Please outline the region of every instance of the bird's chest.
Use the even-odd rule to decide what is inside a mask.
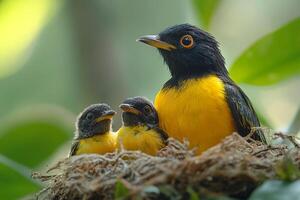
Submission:
[[[112,152],[114,151],[116,146],[116,142],[114,138],[114,133],[109,133],[101,135],[100,135],[85,139],[80,140],[80,143],[79,148],[77,152],[77,154],[86,153],[94,153],[103,154],[108,152]]]
[[[155,155],[160,148],[162,148],[163,144],[161,139],[159,135],[153,130],[148,130],[147,127],[140,126],[134,127],[124,127],[124,126],[119,129],[118,134],[118,139],[119,147],[121,143],[125,149],[130,150],[140,150],[143,152],[151,155]]]
[[[226,99],[224,86],[222,81],[215,76],[207,76],[209,77],[188,80],[182,83],[182,85],[178,88],[169,88],[161,90],[157,95],[155,101],[155,106],[159,115],[160,127],[166,131],[170,136],[179,139],[187,138],[193,146],[200,145],[200,148],[203,149],[218,143],[220,139],[230,134],[234,131],[234,127],[232,117]]]

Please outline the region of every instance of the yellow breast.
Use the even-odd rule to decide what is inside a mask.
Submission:
[[[127,127],[123,126],[119,129],[118,134],[117,145],[120,149],[121,144],[123,145],[124,149],[131,150],[139,150],[145,153],[152,155],[156,155],[159,150],[164,146],[164,144],[158,133],[157,133],[153,130],[147,130],[147,127],[141,126],[131,127]]]
[[[110,152],[114,152],[116,148],[116,133],[111,132],[96,136],[89,138],[85,139],[81,139],[79,142],[79,146],[76,154],[85,154],[89,153],[104,154]]]
[[[213,75],[209,76],[196,79],[185,80],[180,88],[171,88],[162,89],[157,95],[155,101],[155,106],[159,115],[160,127],[168,133],[170,137],[174,137],[180,140],[184,138],[188,139],[192,147],[198,146],[198,154],[210,147],[220,142],[225,137],[235,131],[234,123],[232,117],[231,112],[226,101],[224,85],[222,81],[217,77]]]

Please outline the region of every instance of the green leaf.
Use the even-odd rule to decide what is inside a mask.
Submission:
[[[297,19],[284,26],[276,31],[265,36],[249,47],[233,64],[230,69],[230,73],[233,79],[237,82],[258,85],[270,85],[286,79],[300,74],[300,36],[300,18]]]
[[[119,179],[115,184],[115,194],[114,192],[115,198],[113,199],[119,200],[124,199],[129,195],[129,191],[127,187],[126,189],[126,187]]]
[[[197,193],[190,187],[188,187],[187,191],[189,195],[189,199],[192,200],[200,200],[200,199]]]
[[[298,167],[293,161],[291,157],[287,156],[282,160],[282,161],[277,164],[275,169],[277,174],[280,178],[281,179],[287,181],[292,181],[296,180],[300,178],[300,171]]]
[[[31,179],[30,178],[30,172],[26,169],[22,169],[24,168],[0,155],[0,189],[0,195],[1,199],[18,199],[26,195],[31,194],[38,191],[40,188],[39,184],[38,184]],[[15,166],[10,166],[13,165]]]
[[[204,28],[208,28],[209,26],[214,13],[218,6],[220,2],[220,0],[193,0],[193,2],[195,6],[198,17],[200,22]]]
[[[159,186],[160,193],[168,199],[176,200],[177,199],[181,199],[181,195],[175,188],[170,185],[163,185]]]
[[[57,122],[56,119],[51,119],[50,117],[44,116],[39,115],[29,119],[16,120],[11,122],[5,127],[0,130],[0,152],[7,157],[30,168],[38,166],[43,161],[47,160],[47,158],[57,150],[57,148],[63,144],[72,137],[72,131],[67,126]],[[59,115],[55,117],[60,118]]]
[[[254,192],[249,199],[250,200],[294,200],[299,199],[300,195],[300,180],[293,182],[286,182],[280,181],[272,180],[266,182],[256,190]]]

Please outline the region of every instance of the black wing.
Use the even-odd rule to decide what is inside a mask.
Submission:
[[[79,141],[75,140],[72,144],[71,149],[69,153],[69,157],[75,155],[76,155],[79,145]]]
[[[160,136],[165,145],[167,144],[167,140],[169,136],[168,135],[166,132],[161,129],[157,127],[154,127],[156,128],[152,128],[158,133],[159,133]]]
[[[235,125],[239,134],[242,136],[248,135],[252,130],[253,132],[252,138],[255,140],[261,141],[265,143],[266,143],[266,140],[264,135],[262,131],[257,127],[260,127],[260,123],[256,114],[249,99],[246,95],[232,80],[228,79],[229,80],[223,80],[225,84],[225,89],[227,101],[234,119]]]

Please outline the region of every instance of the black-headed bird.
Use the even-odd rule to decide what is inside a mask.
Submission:
[[[117,140],[119,149],[122,144],[124,149],[129,150],[139,150],[145,153],[152,155],[156,155],[159,150],[165,146],[168,137],[166,133],[158,127],[159,119],[156,111],[152,103],[148,100],[142,97],[127,98],[120,106],[123,112],[122,115],[123,124],[121,128],[117,131]]]
[[[71,148],[69,155],[70,156],[82,154],[93,154],[91,153],[100,154],[104,154],[110,152],[114,152],[116,149],[116,134],[112,130],[111,125],[113,116],[117,113],[111,109],[109,105],[105,104],[94,104],[87,107],[78,117],[76,124],[76,129],[74,141]]]
[[[198,146],[198,153],[202,152],[208,148],[218,143],[225,137],[236,131],[243,136],[248,135],[255,127],[259,127],[260,123],[250,101],[243,91],[239,88],[229,76],[225,64],[224,59],[219,49],[217,41],[208,33],[194,26],[187,24],[181,24],[168,28],[157,35],[150,35],[141,37],[137,40],[157,48],[168,66],[172,78],[166,82],[156,96],[154,104],[159,116],[160,122],[160,127],[168,133],[170,137],[174,137],[181,140],[184,138],[188,139],[192,147]],[[264,135],[260,130],[255,129],[251,138],[266,142]]]

